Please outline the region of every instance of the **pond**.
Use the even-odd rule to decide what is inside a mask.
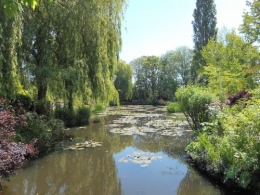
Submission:
[[[10,182],[4,181],[3,183],[5,195],[90,195],[192,195],[226,195],[230,194],[213,182],[211,182],[201,175],[192,167],[187,164],[184,159],[185,154],[184,149],[191,136],[191,131],[185,119],[182,114],[173,114],[166,116],[166,107],[142,106],[121,106],[119,110],[115,107],[111,107],[105,112],[100,115],[101,122],[88,125],[89,126],[75,128],[68,130],[68,134],[71,138],[70,142],[63,143],[59,143],[56,148],[57,150],[49,155],[26,164],[18,174],[10,178]]]

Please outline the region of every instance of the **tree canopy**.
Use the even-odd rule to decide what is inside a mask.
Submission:
[[[210,40],[206,47],[202,48],[202,55],[206,63],[203,73],[207,78],[209,83],[209,87],[213,89],[216,93],[220,93],[233,94],[243,89],[252,89],[256,86],[257,82],[256,73],[257,73],[259,57],[257,48],[247,43],[239,36],[233,31],[227,33],[224,40],[216,42],[212,40]]]
[[[19,91],[39,100],[44,100],[49,98],[56,99],[62,99],[67,102],[71,109],[74,103],[74,99],[80,99],[85,102],[91,99],[99,100],[103,102],[118,101],[118,94],[114,86],[113,81],[118,59],[118,55],[121,48],[121,23],[126,4],[125,0],[94,1],[64,0],[53,1],[47,0],[38,0],[37,4],[33,11],[28,5],[36,5],[27,1],[22,1],[16,2],[23,10],[18,9],[17,14],[9,18],[3,10],[1,19],[1,42],[0,68],[2,68],[0,79],[6,82],[1,82],[2,95],[6,96],[12,96],[11,92],[16,93]],[[0,4],[2,10],[7,9],[8,6],[5,2]]]

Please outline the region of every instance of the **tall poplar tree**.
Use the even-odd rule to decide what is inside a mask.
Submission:
[[[216,23],[217,25],[216,12],[216,6],[214,2],[214,0],[197,0],[196,3],[196,7],[193,14],[194,20],[192,22],[194,34],[193,36],[194,48],[193,65],[192,69],[192,73],[193,81],[196,81],[198,78],[198,72],[200,68],[200,67],[205,65],[205,63],[202,56],[200,52],[201,52],[202,48],[207,45],[207,44],[210,39],[216,40],[217,32]]]

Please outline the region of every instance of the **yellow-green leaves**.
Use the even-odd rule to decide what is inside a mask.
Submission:
[[[210,86],[217,94],[222,93],[235,93],[240,90],[244,88],[253,88],[256,84],[255,80],[256,74],[250,70],[256,68],[257,61],[259,58],[257,48],[253,46],[248,44],[239,36],[234,33],[236,32],[230,32],[225,35],[225,40],[217,41],[210,40],[206,47],[203,48],[201,52],[204,59],[207,65],[203,67],[202,74],[206,76],[208,80]]]
[[[20,9],[21,11],[21,6],[24,5],[29,6],[34,10],[38,3],[38,0],[17,0],[19,1],[11,0],[3,0],[3,4],[5,9],[5,13],[10,17],[14,16]]]

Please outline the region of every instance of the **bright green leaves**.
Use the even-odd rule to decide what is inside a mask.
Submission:
[[[253,81],[256,80],[255,76],[251,69],[255,67],[256,62],[259,57],[256,57],[258,53],[257,48],[244,42],[242,38],[234,33],[236,32],[231,32],[226,34],[225,40],[214,42],[216,41],[210,40],[206,47],[204,47],[201,53],[207,65],[203,69],[202,74],[206,76],[208,80],[210,86],[217,94],[224,93],[235,93],[240,90],[244,88],[253,88],[257,84]]]
[[[130,100],[132,97],[133,84],[132,83],[132,73],[133,75],[132,67],[124,62],[122,61],[120,61],[117,66],[117,70],[115,75],[116,77],[115,81],[114,82],[115,87],[117,90],[119,94],[120,100]]]
[[[260,27],[259,23],[260,19],[260,2],[257,0],[253,0],[252,2],[248,3],[248,5],[250,9],[250,11],[244,13],[243,18],[243,23],[240,28],[240,30],[245,36],[248,42],[252,43],[257,42],[259,43],[259,33]]]
[[[38,0],[17,0],[19,1],[11,0],[3,0],[3,4],[5,9],[5,13],[10,17],[11,17],[18,13],[18,11],[22,9],[22,5],[30,6],[34,11],[35,8],[38,4]]]
[[[180,88],[176,91],[175,95],[180,107],[180,109],[185,115],[190,124],[190,125],[193,130],[197,130],[199,129],[202,122],[208,122],[210,117],[210,113],[207,110],[207,109],[206,105],[212,103],[217,98],[208,90],[204,89],[200,87],[189,85],[190,86]]]

